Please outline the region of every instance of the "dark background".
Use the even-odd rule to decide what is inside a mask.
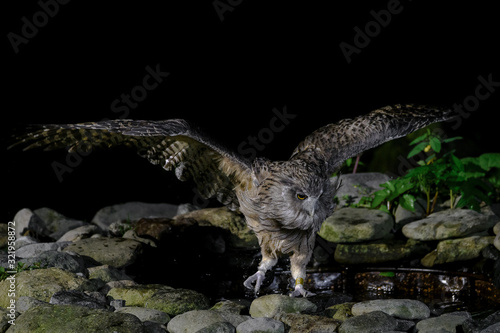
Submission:
[[[366,113],[381,106],[398,103],[428,104],[449,107],[474,94],[480,75],[486,78],[491,74],[494,81],[500,81],[498,66],[500,21],[495,3],[465,2],[400,1],[401,12],[391,16],[391,20],[348,64],[339,46],[342,41],[354,45],[355,27],[362,29],[374,19],[370,12],[386,9],[391,1],[333,2],[250,1],[169,1],[103,2],[73,1],[59,5],[58,12],[41,25],[36,35],[19,45],[17,54],[8,38],[9,33],[22,35],[23,17],[33,23],[33,15],[42,10],[39,1],[6,2],[2,8],[4,68],[2,95],[3,222],[11,220],[16,212],[23,207],[35,209],[46,205],[70,217],[90,220],[99,208],[120,202],[135,201],[180,203],[193,201],[192,185],[179,182],[174,176],[140,158],[132,151],[117,150],[95,152],[85,157],[59,181],[52,167],[54,161],[65,164],[67,153],[63,151],[50,152],[5,150],[13,133],[31,123],[68,123],[120,118],[125,112],[114,112],[111,106],[113,101],[142,83],[148,66],[171,74],[128,114],[127,118],[156,120],[172,118],[185,118],[195,122],[221,142],[234,149],[250,135],[257,135],[262,128],[269,127],[273,108],[284,109],[297,116],[260,153],[270,159],[287,159],[293,149],[307,134],[328,123]],[[490,151],[498,151],[498,108],[500,91],[479,104],[478,109],[455,130],[448,126],[449,136],[461,135],[465,137],[466,154],[473,156]],[[213,4],[232,7],[219,15]]]

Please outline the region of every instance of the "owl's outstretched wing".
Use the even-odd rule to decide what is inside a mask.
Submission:
[[[179,119],[160,121],[132,120],[122,119],[88,123],[56,125],[41,125],[24,135],[18,138],[18,142],[13,145],[21,145],[25,146],[24,150],[39,147],[49,150],[65,148],[70,152],[87,152],[95,148],[109,148],[119,145],[125,145],[136,149],[140,156],[147,158],[151,163],[160,165],[167,170],[175,170],[176,177],[182,180],[193,179],[201,196],[205,198],[215,197],[222,203],[235,210],[239,205],[234,189],[237,185],[243,184],[249,180],[250,174],[250,163],[215,142],[185,121]]]
[[[314,163],[322,162],[326,164],[326,171],[330,174],[338,170],[345,160],[355,156],[364,151],[396,138],[402,137],[416,130],[433,123],[453,118],[456,115],[452,111],[426,106],[402,105],[388,106],[375,110],[370,113],[351,119],[345,119],[333,124],[327,125],[317,130],[305,138],[297,147],[292,154],[291,159],[302,159]]]

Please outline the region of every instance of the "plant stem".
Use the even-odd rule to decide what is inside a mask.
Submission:
[[[431,213],[434,212],[435,206],[437,202],[437,197],[439,192],[436,190],[435,196],[434,196],[432,205],[431,210],[430,214]]]

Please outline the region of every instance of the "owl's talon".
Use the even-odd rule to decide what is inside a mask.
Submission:
[[[297,296],[310,297],[317,295],[304,289],[302,284],[299,284],[295,286],[295,290],[291,293],[290,292],[290,297],[299,297]]]
[[[265,273],[259,270],[254,274],[246,279],[243,284],[246,288],[250,289],[254,289],[255,292],[258,292],[263,281],[265,276]],[[255,286],[251,285],[255,282]]]

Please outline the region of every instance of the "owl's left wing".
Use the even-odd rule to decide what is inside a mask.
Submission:
[[[388,106],[375,110],[370,113],[351,119],[344,119],[337,123],[327,125],[317,130],[305,138],[297,147],[292,154],[291,159],[302,159],[312,163],[320,163],[326,166],[326,171],[330,174],[338,170],[345,160],[355,156],[364,151],[396,138],[402,137],[416,130],[433,123],[453,118],[457,115],[450,110],[445,110],[427,106],[403,105]]]
[[[250,180],[250,164],[231,151],[216,143],[207,136],[184,120],[176,119],[161,121],[131,120],[123,119],[89,123],[54,125],[39,125],[32,132],[22,135],[14,145],[21,145],[25,146],[24,150],[39,147],[49,150],[65,148],[70,152],[87,152],[95,148],[109,148],[119,145],[125,145],[136,149],[139,155],[160,166],[167,170],[174,170],[178,179],[183,180],[189,179],[193,180],[201,196],[205,198],[215,197],[222,203],[235,210],[239,204],[233,188]]]

